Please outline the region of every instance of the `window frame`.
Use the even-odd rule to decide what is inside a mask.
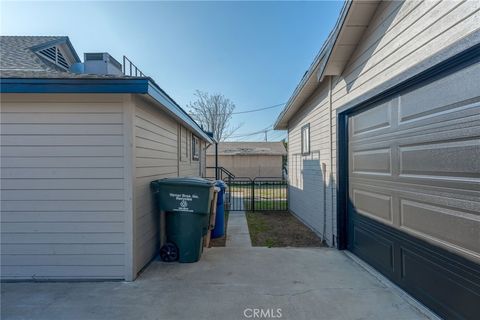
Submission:
[[[311,150],[311,140],[310,123],[307,123],[301,127],[301,154],[304,155],[309,155]],[[304,142],[305,137],[305,133],[308,129],[308,143],[307,150],[305,150],[305,140]]]
[[[189,140],[189,133],[187,128],[185,128],[185,150],[185,159],[188,161],[190,159],[189,155],[189,151],[191,147],[191,144]]]
[[[197,137],[192,133],[191,145],[192,153],[191,151],[193,161],[199,161],[200,159],[200,139]]]

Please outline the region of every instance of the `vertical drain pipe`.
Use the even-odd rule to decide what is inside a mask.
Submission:
[[[326,225],[327,217],[326,219],[327,214],[326,207],[326,189],[327,185],[326,180],[327,179],[326,174],[326,165],[323,161],[322,163],[323,181],[323,210],[324,214],[323,215],[324,219],[323,220],[323,225],[322,238],[321,240],[323,244],[325,238],[326,232]]]
[[[331,206],[332,210],[331,214],[332,236],[332,245],[336,247],[334,232],[333,233],[334,223],[334,216],[337,211],[333,209],[334,205],[333,196],[333,191],[334,189],[332,185],[333,183],[333,148],[332,123],[333,107],[332,94],[333,88],[332,77],[334,76],[329,76],[329,115],[330,127],[329,125],[330,130],[329,134],[330,140],[330,167],[329,182],[331,190]]]
[[[219,142],[215,141],[215,180],[219,180],[218,167],[218,143]]]

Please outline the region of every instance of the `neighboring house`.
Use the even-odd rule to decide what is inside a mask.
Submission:
[[[288,129],[289,195],[289,209],[319,234],[325,235],[328,245],[352,251],[443,317],[469,319],[478,318],[480,295],[480,139],[480,1],[347,1],[338,22],[276,121],[275,129]]]
[[[284,143],[280,142],[222,142],[218,143],[218,166],[226,169],[232,173],[237,177],[247,177],[252,179],[256,177],[267,177],[282,178],[283,169],[283,159],[287,154]],[[215,177],[214,168],[215,166],[215,145],[211,145],[207,150],[207,176]]]
[[[80,60],[67,37],[0,37],[1,109],[1,279],[118,279],[133,280],[141,269],[156,255],[158,246],[158,215],[154,208],[149,185],[152,180],[178,176],[205,175],[205,149],[213,141],[151,78],[126,76],[122,72],[122,65],[107,54],[85,54],[85,65],[79,64]],[[84,68],[84,73],[72,73],[70,69],[80,71]]]

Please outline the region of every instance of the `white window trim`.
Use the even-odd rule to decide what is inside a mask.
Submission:
[[[192,132],[192,160],[197,161],[201,160],[200,159],[200,141],[198,137],[196,137]]]
[[[308,123],[301,127],[301,154],[304,155],[309,155],[311,150],[310,149],[311,145],[311,141],[310,124]]]

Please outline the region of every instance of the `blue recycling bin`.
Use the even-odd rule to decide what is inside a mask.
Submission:
[[[224,236],[225,232],[225,220],[224,201],[224,197],[227,186],[222,180],[215,181],[215,186],[220,188],[217,199],[217,206],[216,213],[215,226],[210,237],[214,238],[218,238]]]

